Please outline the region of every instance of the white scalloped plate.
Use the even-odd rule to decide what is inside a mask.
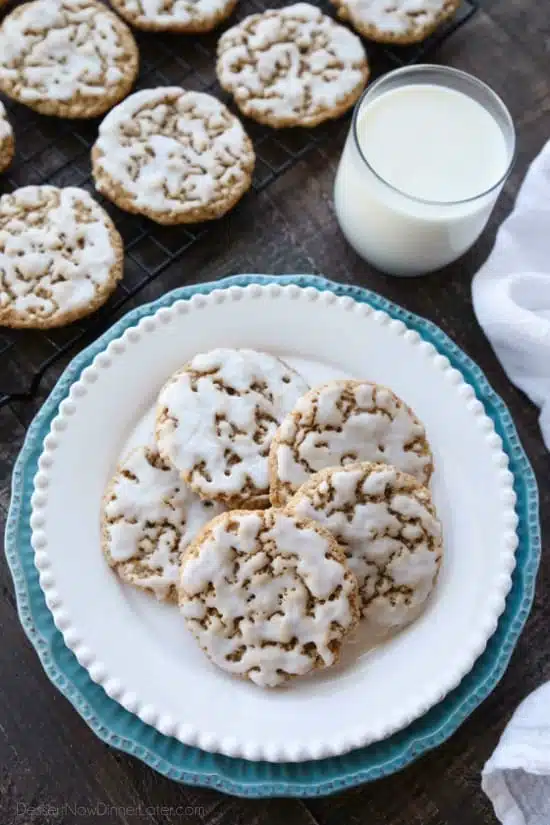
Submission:
[[[410,723],[447,694],[471,668],[496,627],[511,581],[517,537],[513,478],[501,442],[474,391],[435,349],[402,323],[351,299],[309,288],[273,285],[230,287],[158,310],[109,344],[73,386],[45,440],[33,496],[33,546],[46,601],[69,648],[108,694],[161,732],[208,751],[257,760],[299,761],[336,755],[386,737]],[[254,347],[278,354],[302,371],[311,384],[335,377],[362,377],[388,385],[410,405],[425,423],[435,458],[433,493],[444,526],[445,560],[435,593],[422,617],[402,634],[370,651],[359,641],[347,647],[342,663],[321,676],[295,681],[286,689],[267,691],[221,672],[208,662],[183,624],[177,610],[123,585],[107,566],[100,551],[99,510],[104,488],[120,455],[138,437],[164,379],[194,354],[218,346]]]

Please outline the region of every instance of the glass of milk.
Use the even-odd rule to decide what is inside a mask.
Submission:
[[[511,117],[503,102],[489,87],[473,76],[451,68],[432,65],[419,65],[393,71],[368,87],[356,107],[335,182],[335,210],[341,229],[358,254],[384,272],[395,275],[410,276],[427,273],[454,261],[473,245],[484,228],[512,165],[515,151],[515,132]]]

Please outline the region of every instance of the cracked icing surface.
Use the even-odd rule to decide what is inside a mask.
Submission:
[[[11,163],[14,153],[15,148],[13,131],[10,123],[8,119],[6,109],[0,100],[0,173],[6,170]]]
[[[219,217],[232,208],[249,187],[255,159],[253,147],[240,122],[220,101],[208,94],[183,90],[177,87],[163,87],[134,93],[111,111],[101,124],[98,138],[92,150],[93,172],[97,189],[126,211],[143,214],[160,223],[185,223]]]
[[[414,476],[423,483],[428,483],[432,470],[432,458],[424,427],[411,410],[390,389],[365,381],[332,381],[312,390],[298,402],[295,408],[283,421],[273,441],[270,453],[270,494],[274,506],[282,506],[312,474],[326,467],[368,461],[387,463]]]
[[[223,510],[220,504],[202,500],[191,491],[176,471],[163,461],[154,448],[142,446],[133,450],[121,464],[107,487],[102,510],[102,547],[109,563],[123,580],[139,588],[150,591],[160,600],[175,601],[180,557],[204,525]]]
[[[266,505],[269,487],[268,474],[268,457],[271,441],[279,423],[308,388],[304,380],[286,364],[274,356],[250,350],[218,349],[196,356],[170,379],[160,392],[157,404],[156,440],[161,455],[181,472],[183,477],[199,495],[224,501],[231,506]]]
[[[232,512],[221,515],[207,527],[183,557],[180,582],[180,607],[189,628],[209,658],[222,669],[248,678],[261,687],[274,687],[294,676],[303,675],[317,668],[330,666],[336,662],[342,642],[356,624],[358,613],[357,582],[345,563],[344,555],[331,535],[317,525],[274,510],[262,512]]]
[[[238,106],[245,115],[273,127],[292,126],[313,126],[327,119],[339,116],[355,102],[365,86],[369,73],[365,52],[358,37],[308,3],[300,3],[250,16],[223,34],[218,43],[217,73],[221,86],[233,95]]]
[[[422,41],[441,23],[456,12],[461,0],[330,0],[337,7],[340,18],[347,20],[363,35],[377,41],[384,42],[412,43]]]
[[[123,245],[120,237],[108,215],[86,191],[72,187],[61,189],[51,186],[29,186],[0,197],[0,325],[16,327],[52,327],[67,323],[91,312],[105,302],[122,276],[123,264]]]
[[[436,515],[429,490],[410,476],[387,465],[364,463],[343,468],[330,468],[313,475],[287,505],[287,511],[298,517],[313,520],[329,530],[344,549],[351,569],[358,578],[362,615],[380,632],[397,631],[416,618],[434,587],[442,559],[441,527]]]
[[[237,0],[113,0],[112,4],[123,17],[134,26],[146,30],[192,32],[206,32],[214,28],[230,14],[234,8]]]
[[[136,44],[128,27],[114,14],[103,5],[92,0],[36,0],[17,7],[5,19],[0,29],[0,88],[11,97],[44,114],[66,117],[92,117],[103,113],[128,93],[137,75],[139,58]]]

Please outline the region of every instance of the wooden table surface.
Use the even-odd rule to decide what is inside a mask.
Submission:
[[[515,707],[526,694],[550,676],[550,556],[543,555],[534,607],[506,674],[494,692],[448,742],[396,776],[325,799],[245,801],[208,790],[180,786],[160,776],[135,759],[108,748],[94,736],[68,702],[51,686],[18,622],[12,583],[4,558],[0,561],[0,824],[7,825],[94,823],[205,823],[209,825],[335,825],[357,823],[369,825],[486,825],[497,821],[480,788],[480,772]],[[176,286],[240,272],[321,273],[336,280],[368,286],[409,309],[433,320],[478,362],[511,411],[539,481],[544,537],[550,521],[550,464],[538,430],[536,410],[507,380],[471,312],[470,279],[491,249],[496,228],[509,211],[528,164],[550,135],[550,17],[546,3],[538,0],[484,0],[483,10],[441,47],[433,59],[475,73],[501,94],[511,110],[518,132],[518,160],[485,234],[470,254],[444,272],[420,279],[398,280],[376,274],[355,255],[338,232],[332,208],[332,186],[345,128],[335,130],[333,139],[309,155],[255,199],[213,228],[207,242],[185,257],[185,267],[175,265],[138,297],[140,304]],[[0,508],[5,518],[10,496],[10,474],[27,425],[59,371],[49,374],[39,400],[0,410]],[[103,805],[117,808],[106,813]]]

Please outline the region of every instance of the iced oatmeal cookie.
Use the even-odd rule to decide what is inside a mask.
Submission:
[[[97,189],[124,210],[142,214],[161,224],[187,223],[213,219],[222,216],[234,206],[250,186],[255,160],[252,144],[239,120],[218,99],[207,94],[184,90],[177,87],[163,87],[136,92],[113,109],[101,124],[98,138],[92,150],[92,168]]]
[[[423,483],[428,483],[433,468],[432,457],[424,427],[407,405],[387,388],[367,381],[343,380],[334,381],[313,389],[299,401],[294,409],[283,421],[273,440],[270,452],[270,493],[273,506],[282,506],[313,473],[328,467],[366,461],[388,463],[414,476]]]
[[[0,326],[45,328],[60,326],[91,313],[106,301],[123,275],[123,242],[109,216],[85,190],[70,187],[62,189],[47,185],[23,187],[0,198]]]
[[[329,530],[344,549],[350,568],[358,579],[362,614],[377,632],[385,633],[398,630],[416,618],[433,590],[442,560],[441,527],[436,515],[429,490],[412,477],[387,465],[363,463],[342,468],[329,468],[311,476],[290,501],[284,510],[297,517],[311,519]]]
[[[13,159],[15,149],[15,145],[13,131],[4,106],[0,101],[0,173],[4,172],[10,165]]]
[[[43,114],[69,118],[90,118],[102,114],[127,95],[138,73],[139,53],[131,31],[113,12],[94,0],[35,0],[16,7],[4,20],[0,29],[0,89],[12,98]]]
[[[202,500],[191,491],[176,471],[165,462],[154,448],[142,446],[133,450],[121,463],[106,490],[102,512],[102,548],[109,564],[124,581],[154,594],[159,600],[176,601],[176,594],[180,557],[206,523],[223,510],[219,504]]]
[[[312,127],[328,119],[338,117],[353,105],[365,87],[369,73],[365,51],[358,37],[307,2],[252,15],[224,33],[218,43],[217,75],[221,86],[233,96],[244,115],[275,128],[294,126]]]
[[[272,438],[280,422],[307,389],[307,384],[294,370],[274,356],[250,350],[218,349],[196,356],[170,378],[161,391],[157,401],[156,440],[161,455],[176,468],[195,491],[203,497],[221,501],[231,507],[267,506],[269,489],[268,476],[268,456]]]
[[[237,0],[111,0],[113,6],[129,23],[139,29],[155,31],[167,31],[185,33],[198,33],[211,31],[230,15],[236,4]]]
[[[341,18],[350,22],[359,33],[372,40],[385,43],[410,44],[420,42],[426,38],[442,23],[454,14],[460,5],[461,0],[330,0],[336,7]]]
[[[179,586],[180,609],[190,630],[207,656],[220,668],[249,679],[261,687],[275,687],[294,677],[332,665],[337,661],[341,645],[356,624],[359,612],[356,578],[347,566],[343,552],[329,532],[316,524],[279,511],[235,511],[220,515],[205,528],[183,556]]]

